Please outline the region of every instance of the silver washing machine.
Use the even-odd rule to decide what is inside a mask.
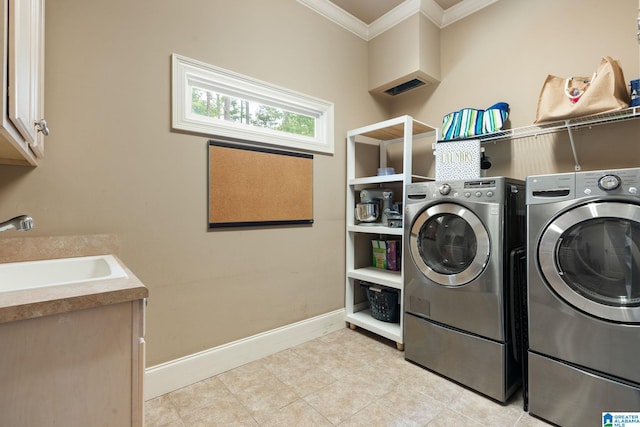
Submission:
[[[524,183],[504,177],[492,177],[475,180],[447,182],[426,182],[407,185],[405,198],[404,317],[405,358],[501,402],[505,402],[521,383],[521,369],[513,339],[514,324],[508,303],[510,296],[507,283],[509,275],[509,256],[512,249],[525,245],[525,212]]]
[[[528,405],[531,414],[561,426],[603,426],[603,413],[640,411],[640,168],[571,173],[527,177],[527,182],[529,347],[528,354]]]

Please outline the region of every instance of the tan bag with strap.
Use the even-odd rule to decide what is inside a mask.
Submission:
[[[539,123],[573,118],[622,109],[628,107],[630,99],[622,70],[618,62],[610,57],[604,56],[593,77],[576,77],[566,78],[548,75],[543,85],[538,101],[535,123]]]

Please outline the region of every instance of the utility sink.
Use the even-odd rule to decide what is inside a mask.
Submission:
[[[0,292],[22,290],[94,281],[128,277],[127,273],[113,255],[99,255],[91,256],[6,263],[0,263]]]

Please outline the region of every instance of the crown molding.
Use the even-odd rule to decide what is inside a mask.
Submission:
[[[444,21],[447,11],[443,10],[434,0],[421,0],[420,5],[420,12],[424,15],[435,24],[438,28],[442,28],[442,22]],[[474,0],[462,0],[465,1],[476,1]]]
[[[365,40],[369,40],[368,33],[368,26],[361,21],[337,6],[328,0],[296,0],[300,3],[308,7],[328,19],[357,35]]]
[[[462,2],[446,10],[443,16],[440,24],[440,28],[443,28],[476,12],[498,1],[499,0],[463,0]]]
[[[421,12],[437,26],[443,28],[489,5],[499,0],[464,0],[460,3],[445,11],[433,0],[409,0],[404,2],[372,23],[368,25],[351,15],[328,0],[297,0],[297,1],[367,41],[386,31],[417,12]]]
[[[368,38],[365,40],[370,40],[401,22],[411,16],[420,11],[421,5],[421,0],[410,0],[402,3],[367,26],[366,23]]]

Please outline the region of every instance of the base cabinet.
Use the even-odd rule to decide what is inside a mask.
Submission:
[[[0,354],[0,426],[106,426],[143,426],[142,380],[144,373],[144,338],[143,333],[144,299],[127,302],[50,316],[0,324],[0,340],[2,347]]]

